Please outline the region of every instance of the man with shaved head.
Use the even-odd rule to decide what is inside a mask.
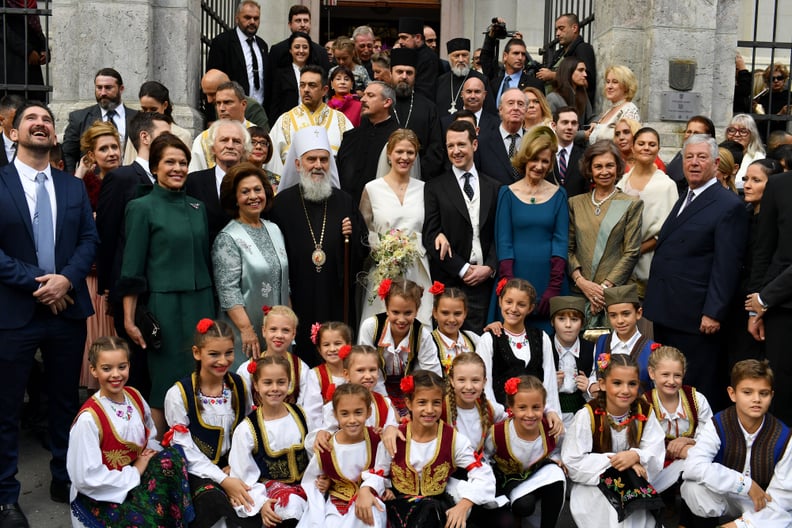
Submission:
[[[201,78],[201,88],[205,98],[205,102],[203,111],[207,128],[217,117],[215,106],[216,93],[219,86],[230,81],[229,76],[222,71],[217,69],[211,69]],[[245,96],[246,103],[245,118],[252,123],[263,128],[268,131],[269,127],[268,117],[262,105],[252,97]]]

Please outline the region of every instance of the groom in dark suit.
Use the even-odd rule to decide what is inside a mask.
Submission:
[[[486,323],[493,278],[497,263],[494,239],[495,214],[500,183],[477,171],[473,161],[477,143],[475,127],[467,120],[457,120],[450,124],[446,133],[446,151],[453,168],[425,184],[425,215],[423,238],[429,258],[432,279],[460,289],[466,293],[468,300],[468,313],[465,326],[479,334]]]
[[[17,480],[19,420],[27,380],[38,348],[42,352],[50,410],[49,431],[52,456],[50,495],[53,500],[67,503],[69,499],[69,477],[65,468],[70,425],[79,408],[78,383],[86,337],[86,318],[94,313],[85,280],[93,262],[98,241],[90,204],[82,181],[49,166],[49,153],[56,140],[53,114],[41,103],[28,102],[17,111],[10,138],[17,143],[17,155],[14,161],[0,170],[0,344],[0,401],[4,405],[0,417],[0,511],[0,526],[25,528],[29,525],[17,503],[21,486]]]
[[[128,128],[132,118],[137,114],[136,110],[125,107],[121,99],[124,89],[123,81],[120,74],[112,68],[102,68],[95,76],[95,97],[98,104],[71,112],[68,117],[68,123],[64,133],[62,147],[66,171],[73,174],[81,156],[80,139],[83,133],[97,120],[112,122],[118,130],[121,140],[121,153],[125,148]]]
[[[723,406],[727,378],[722,340],[721,323],[725,318],[739,282],[739,274],[748,236],[748,217],[742,201],[734,194],[720,185],[715,176],[718,160],[718,146],[710,136],[692,135],[683,146],[684,171],[689,190],[675,205],[660,231],[649,277],[643,313],[654,323],[654,337],[657,342],[678,348],[685,354],[688,363],[685,381],[707,396],[716,412]]]

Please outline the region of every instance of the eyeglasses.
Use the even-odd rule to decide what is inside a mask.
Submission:
[[[269,142],[265,140],[254,140],[256,139],[252,140],[252,145],[255,147],[260,147],[269,148]]]
[[[749,129],[743,128],[728,127],[726,130],[726,134],[730,135],[741,136],[748,136],[750,133]]]
[[[780,76],[774,76],[773,75],[772,80],[777,82],[778,81],[782,81],[786,79],[786,77],[782,75],[778,75]]]

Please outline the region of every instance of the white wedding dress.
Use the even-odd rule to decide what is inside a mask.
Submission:
[[[424,219],[424,182],[411,177],[401,204],[396,194],[382,177],[369,182],[365,187],[371,206],[371,212],[363,211],[363,215],[366,220],[369,233],[368,239],[372,249],[377,246],[380,234],[384,235],[392,229],[399,229],[406,235],[416,234],[415,242],[420,256],[406,272],[405,277],[415,282],[425,289],[418,312],[418,319],[427,326],[431,326],[431,317],[433,297],[428,291],[431,284],[428,261],[422,239],[422,231]],[[366,278],[366,292],[362,304],[361,323],[369,317],[385,310],[384,302],[376,295],[379,284],[371,284]]]

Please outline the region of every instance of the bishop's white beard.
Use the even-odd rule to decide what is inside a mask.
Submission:
[[[451,68],[452,74],[458,77],[465,77],[469,74],[470,70],[470,66],[463,66],[459,67],[453,66]]]
[[[305,200],[312,202],[321,202],[329,198],[332,193],[332,187],[328,175],[325,171],[318,169],[311,171],[305,171],[299,168],[300,180],[300,185]],[[312,176],[318,174],[322,176],[317,182]]]

